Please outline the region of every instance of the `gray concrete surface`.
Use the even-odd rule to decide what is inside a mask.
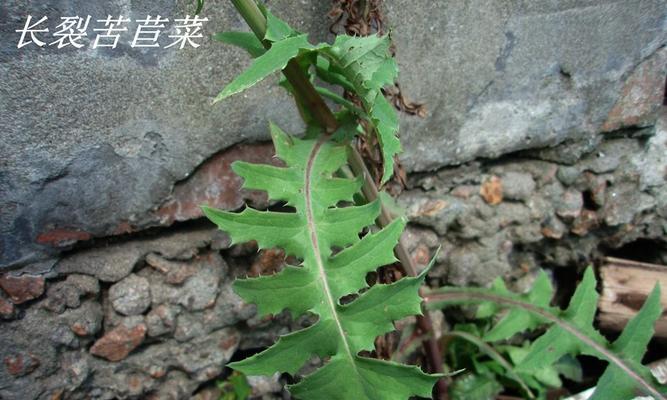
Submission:
[[[89,15],[98,18],[121,13],[135,20],[149,14],[180,18],[193,8],[184,1],[93,1],[53,0],[45,1],[9,1],[0,5],[0,208],[0,268],[42,270],[50,268],[62,250],[77,240],[114,235],[122,224],[130,224],[137,230],[160,223],[149,215],[169,198],[175,184],[188,178],[207,158],[236,143],[267,140],[267,120],[272,120],[289,130],[298,130],[300,122],[288,98],[273,86],[275,78],[218,106],[210,106],[211,99],[250,61],[241,51],[204,39],[199,49],[132,49],[126,43],[114,50],[36,48],[30,45],[17,50],[18,34],[27,14],[49,17],[51,21],[66,15]],[[387,0],[386,11],[398,50],[402,86],[410,98],[427,103],[428,118],[402,117],[403,162],[409,171],[423,171],[528,148],[541,147],[597,135],[623,92],[625,81],[666,43],[667,9],[665,0],[611,1],[427,1]],[[313,1],[269,1],[269,6],[300,29],[320,40],[327,39],[329,2]],[[204,25],[206,36],[222,30],[245,29],[244,24],[227,1],[207,1],[204,15],[211,21]],[[654,108],[642,115],[642,124],[652,125]],[[664,73],[664,64],[651,69],[652,74]]]

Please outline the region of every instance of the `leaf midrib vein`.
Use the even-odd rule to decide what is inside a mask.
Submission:
[[[333,318],[342,340],[347,355],[351,364],[359,376],[351,348],[336,310],[336,302],[331,292],[329,285],[320,250],[316,226],[313,213],[312,200],[312,192],[311,188],[313,167],[320,150],[330,135],[322,135],[320,139],[315,144],[308,158],[305,174],[305,184],[304,182],[306,216],[307,220],[307,226],[316,264],[318,269],[318,273],[323,286],[324,293]]]

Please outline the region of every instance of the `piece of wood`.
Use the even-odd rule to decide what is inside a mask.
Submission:
[[[657,282],[661,284],[661,302],[663,309],[667,309],[667,266],[637,262],[618,258],[606,257],[600,269],[600,275],[602,283],[602,291],[599,303],[599,313],[598,318],[600,325],[604,328],[618,331],[622,330],[630,319],[637,313]],[[667,338],[667,312],[663,313],[656,323],[656,336]]]

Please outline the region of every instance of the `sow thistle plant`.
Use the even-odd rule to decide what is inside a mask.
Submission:
[[[656,399],[664,399],[667,392],[667,387],[658,384],[648,368],[641,363],[646,348],[653,335],[655,323],[662,313],[660,302],[660,289],[657,284],[638,313],[627,325],[622,333],[614,342],[610,343],[593,326],[599,295],[595,288],[597,283],[592,268],[589,267],[565,310],[549,305],[555,293],[549,279],[543,270],[538,276],[533,287],[527,294],[510,293],[501,279],[496,279],[491,289],[447,287],[435,289],[426,295],[427,309],[438,309],[446,306],[478,304],[476,318],[487,319],[498,314],[503,308],[509,311],[480,338],[473,336],[472,342],[502,343],[518,333],[547,328],[528,348],[517,351],[510,349],[518,359],[513,367],[508,362],[502,365],[506,376],[520,385],[527,397],[534,398],[533,394],[526,384],[548,368],[556,366],[570,355],[588,355],[606,361],[609,365],[599,380],[591,400],[622,400],[648,394]]]
[[[401,217],[376,226],[376,220],[387,219],[380,196],[363,186],[369,177],[350,174],[347,160],[354,160],[353,139],[364,132],[358,122],[370,125],[380,144],[383,162],[382,184],[392,177],[395,155],[401,151],[396,112],[381,90],[395,81],[398,67],[391,55],[389,37],[375,35],[364,37],[338,36],[332,44],[311,44],[305,36],[266,10],[247,0],[232,0],[254,32],[227,32],[216,35],[217,40],[244,48],[254,59],[249,68],[222,90],[215,103],[244,90],[279,70],[289,77],[280,84],[293,94],[307,129],[299,138],[271,125],[270,130],[277,157],[284,166],[233,163],[233,170],[244,179],[244,188],[267,191],[269,198],[293,208],[294,212],[259,211],[251,208],[235,213],[202,207],[207,217],[230,235],[233,243],[255,240],[260,248],[280,248],[301,263],[286,266],[277,274],[237,280],[233,288],[245,301],[256,304],[260,316],[288,311],[294,317],[312,313],[317,321],[306,328],[280,337],[271,348],[228,366],[247,375],[272,375],[278,371],[294,375],[315,356],[320,358],[323,365],[288,388],[294,397],[305,399],[405,399],[416,396],[431,397],[433,386],[443,375],[425,373],[418,367],[368,357],[378,336],[394,330],[394,321],[423,313],[419,291],[428,268],[416,277],[405,277],[393,283],[368,286],[366,275],[397,260],[393,253],[406,223]],[[548,306],[553,292],[542,274],[534,290],[526,295],[511,294],[499,280],[493,289],[442,288],[427,294],[429,309],[452,304],[481,304],[477,316],[488,317],[505,306],[513,309],[479,341],[500,341],[524,330],[551,326],[531,347],[518,369],[507,373],[520,381],[522,372],[556,363],[565,354],[589,354],[610,362],[610,366],[600,381],[596,399],[625,399],[631,393],[649,393],[657,398],[664,398],[640,360],[652,335],[652,325],[660,313],[658,288],[620,338],[610,345],[592,326],[597,301],[594,278],[589,270],[565,312]],[[329,124],[322,124],[322,96],[340,107]],[[356,104],[315,83],[321,81],[356,94],[361,104]],[[309,97],[300,85],[314,87]]]

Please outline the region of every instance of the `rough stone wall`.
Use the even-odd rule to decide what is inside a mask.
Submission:
[[[268,119],[294,131],[300,126],[291,103],[270,81],[225,105],[210,107],[210,99],[249,62],[242,52],[205,40],[199,49],[137,51],[126,46],[117,51],[16,50],[16,33],[27,13],[50,16],[127,13],[133,20],[149,13],[180,17],[189,9],[186,1],[4,1],[0,8],[0,166],[0,318],[0,399],[214,398],[210,383],[220,376],[227,360],[271,343],[277,334],[300,324],[281,316],[262,321],[229,290],[235,276],[271,270],[280,258],[271,252],[256,253],[252,245],[230,247],[227,237],[200,219],[199,203],[234,210],[247,201],[257,207],[268,207],[264,194],[240,190],[240,179],[229,170],[232,160],[271,161],[272,149],[265,141]],[[402,116],[401,127],[409,186],[399,199],[411,222],[407,234],[414,259],[424,265],[437,247],[443,248],[429,282],[484,285],[500,275],[522,288],[540,266],[569,271],[610,254],[640,257],[647,261],[667,263],[667,117],[663,105],[667,72],[667,4],[663,1],[425,1],[386,0],[386,13],[393,30],[401,72],[401,85],[409,97],[427,103],[428,118]],[[269,5],[298,28],[326,40],[328,2],[269,1]],[[206,1],[207,33],[245,27],[226,1]],[[253,381],[257,394],[281,391],[274,380]]]
[[[196,226],[148,238],[128,240],[65,256],[51,275],[11,277],[6,275],[0,281],[4,293],[0,301],[3,321],[0,333],[0,397],[4,399],[114,399],[121,398],[188,399],[203,385],[204,389],[199,398],[209,393],[206,385],[220,376],[226,363],[239,351],[269,345],[279,333],[286,333],[292,323],[283,316],[270,319],[254,318],[255,306],[245,304],[233,292],[230,285],[236,276],[246,275],[252,266],[247,263],[253,246],[238,246],[230,250],[228,236],[210,227]],[[268,379],[259,383],[272,390],[281,391],[277,381]]]
[[[157,14],[171,18],[186,15],[189,3],[184,0],[95,1],[53,0],[49,1],[11,1],[0,4],[0,80],[0,142],[2,146],[2,174],[0,178],[0,268],[42,270],[52,268],[62,250],[76,242],[168,224],[179,218],[192,218],[198,211],[183,216],[169,208],[179,182],[186,180],[200,164],[234,143],[266,140],[268,119],[294,132],[300,126],[295,108],[272,80],[215,108],[210,103],[220,89],[250,61],[242,51],[206,39],[198,49],[131,49],[132,25],[116,50],[86,48],[75,50],[15,46],[26,15],[47,16],[54,23],[60,16],[124,14],[134,20]],[[664,0],[614,1],[532,1],[508,0],[485,2],[391,0],[384,3],[397,47],[402,85],[410,97],[428,104],[429,118],[406,117],[402,119],[403,163],[410,172],[432,170],[482,157],[494,157],[522,149],[554,145],[567,140],[588,140],[599,132],[629,125],[651,125],[664,87],[665,55],[667,8]],[[300,30],[311,33],[316,41],[328,39],[328,2],[311,0],[298,3],[280,0],[268,4]],[[205,33],[246,28],[227,0],[207,1]]]
[[[656,127],[624,130],[598,136],[594,141],[570,143],[552,148],[528,151],[507,155],[498,159],[473,161],[457,167],[444,168],[433,174],[416,174],[410,177],[411,188],[398,197],[413,225],[410,229],[415,259],[424,265],[437,247],[441,247],[437,266],[429,276],[440,278],[438,282],[459,285],[487,285],[498,276],[519,280],[540,268],[583,268],[606,255],[623,255],[640,261],[667,264],[667,112],[664,112]]]
[[[113,399],[117,398],[200,399],[216,398],[210,383],[222,375],[224,366],[232,357],[271,344],[279,334],[303,325],[282,315],[267,319],[257,319],[254,306],[243,303],[229,287],[235,277],[271,272],[282,261],[282,254],[269,251],[259,253],[253,244],[231,246],[228,236],[200,221],[152,234],[129,236],[65,254],[49,274],[13,276],[7,273],[0,278],[0,361],[0,396],[4,399]],[[539,267],[570,269],[584,266],[611,251],[640,240],[648,240],[654,248],[639,257],[651,257],[647,261],[667,263],[667,111],[655,127],[625,130],[599,136],[597,140],[508,155],[499,159],[472,161],[463,165],[408,176],[410,188],[398,197],[412,223],[406,232],[412,258],[424,266],[439,246],[441,250],[435,269],[429,275],[430,284],[485,285],[497,276],[503,276],[518,289],[528,286]],[[280,398],[280,385],[276,378],[253,381],[257,396]],[[257,206],[268,206],[256,198]]]

